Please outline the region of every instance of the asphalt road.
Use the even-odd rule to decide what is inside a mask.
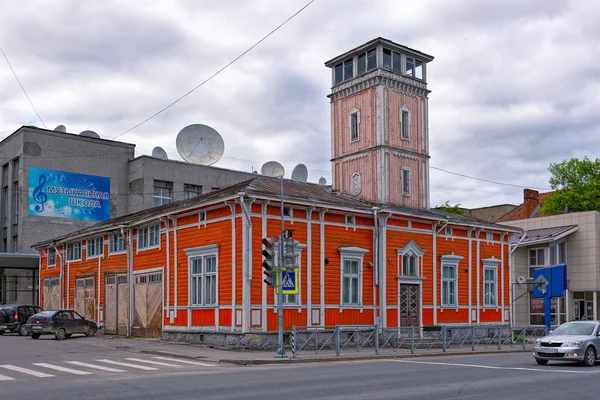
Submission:
[[[579,395],[588,399],[597,391],[600,374],[600,365],[590,368],[570,364],[552,363],[546,366],[538,366],[529,353],[456,356],[351,362],[249,366],[218,365],[199,361],[179,360],[122,350],[106,349],[106,340],[95,338],[72,338],[60,342],[52,339],[38,340],[9,335],[0,336],[0,399],[24,398],[63,399],[142,399],[146,400],[165,399],[286,399],[501,399],[569,399]]]

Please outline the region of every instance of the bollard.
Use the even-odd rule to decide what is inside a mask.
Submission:
[[[476,346],[475,337],[475,326],[473,325],[471,326],[472,334],[472,338],[471,343],[472,351],[475,351],[475,344]]]
[[[340,356],[340,332],[339,325],[337,325],[335,326],[336,344],[336,356]]]
[[[442,329],[442,348],[443,352],[446,352],[446,326],[443,326]]]
[[[522,343],[523,349],[526,349],[526,330],[524,327],[522,330]]]
[[[379,328],[376,324],[375,329],[375,352],[377,356],[379,353]]]
[[[415,342],[414,344],[415,327],[413,326],[411,326],[410,331],[410,348],[411,354],[414,354],[415,352]]]
[[[498,345],[498,350],[501,350],[502,340],[502,329],[499,325],[498,330],[498,342],[497,347]]]
[[[296,333],[297,335],[296,329],[296,325],[292,326],[291,345],[292,354],[292,358],[296,358]]]

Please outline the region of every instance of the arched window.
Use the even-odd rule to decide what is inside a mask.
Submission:
[[[403,255],[402,266],[402,276],[418,276],[418,262],[417,257],[414,253],[410,252],[410,253]]]
[[[352,182],[351,180],[352,188],[352,193],[355,195],[359,194],[361,191],[361,187],[360,174],[358,173],[354,173],[352,176]]]

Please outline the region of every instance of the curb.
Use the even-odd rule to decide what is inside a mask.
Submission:
[[[168,357],[186,359],[199,361],[201,360],[205,362],[210,361],[210,362],[214,362],[215,361],[207,360],[207,358],[203,356],[193,356],[185,354],[175,353],[165,351],[151,350],[141,350],[138,352],[145,354],[164,356]]]

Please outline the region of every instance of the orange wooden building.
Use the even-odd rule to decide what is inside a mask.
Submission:
[[[283,296],[284,329],[296,326],[320,327],[341,324],[378,324],[383,327],[418,326],[433,324],[509,324],[510,294],[509,235],[520,230],[470,218],[429,209],[427,105],[426,64],[434,58],[379,37],[326,63],[332,70],[332,164],[334,180],[332,187],[284,179],[284,229],[293,229],[299,273],[299,294]],[[36,245],[41,255],[41,303],[45,308],[72,307],[104,326],[105,332],[132,332],[136,335],[205,340],[209,337],[241,342],[249,334],[275,332],[278,324],[275,291],[263,282],[261,238],[280,235],[280,180],[259,175],[249,181],[193,198],[118,218]]]

